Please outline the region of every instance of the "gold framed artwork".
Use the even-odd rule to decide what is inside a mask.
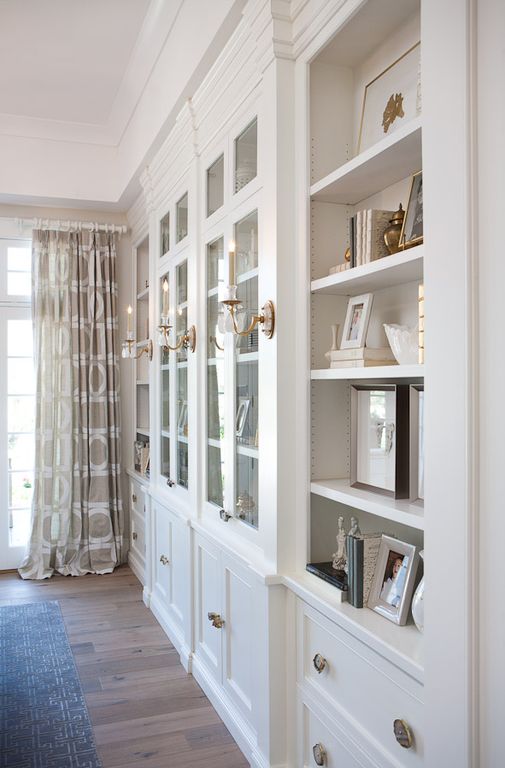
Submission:
[[[422,170],[413,175],[407,208],[403,221],[399,242],[399,248],[404,249],[423,243],[423,193]]]
[[[357,150],[357,154],[367,149],[385,137],[391,135],[401,126],[420,114],[421,110],[420,61],[420,42],[418,42],[397,59],[365,86]]]

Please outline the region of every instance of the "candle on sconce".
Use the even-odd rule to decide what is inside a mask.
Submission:
[[[163,308],[162,313],[164,317],[168,317],[168,292],[169,286],[167,278],[165,278],[163,282]]]
[[[127,330],[129,334],[131,331],[132,308],[130,304],[127,308]]]
[[[233,286],[236,284],[235,265],[235,243],[232,239],[229,244],[229,281],[228,279],[229,286]]]

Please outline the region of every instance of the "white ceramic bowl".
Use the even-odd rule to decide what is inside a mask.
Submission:
[[[394,324],[384,324],[384,329],[392,351],[398,363],[402,365],[417,364],[418,360],[419,349],[418,345],[419,341],[418,326],[412,327]]]

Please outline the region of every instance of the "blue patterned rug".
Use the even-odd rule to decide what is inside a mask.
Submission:
[[[41,602],[37,603],[0,607],[0,768],[102,768],[97,754],[90,719],[58,602]]]

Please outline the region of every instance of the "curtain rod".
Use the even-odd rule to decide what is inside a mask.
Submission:
[[[36,229],[62,231],[68,231],[72,230],[81,231],[92,231],[110,233],[125,234],[128,230],[127,226],[109,223],[102,223],[85,221],[52,219],[46,218],[14,218],[13,220],[20,230],[29,229]]]

